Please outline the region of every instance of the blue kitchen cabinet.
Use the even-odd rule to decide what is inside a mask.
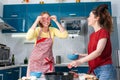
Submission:
[[[17,30],[15,31],[16,30],[9,31],[11,30],[5,30],[1,31],[4,33],[8,32],[17,33],[27,32],[30,27],[31,27],[35,20],[36,20],[37,16],[39,16],[41,12],[46,11],[50,13],[52,15],[56,15],[59,22],[61,18],[66,17],[88,17],[91,10],[101,4],[108,4],[110,13],[111,13],[111,2],[82,2],[80,3],[62,3],[46,4],[24,4],[8,5],[4,5],[3,14],[3,18],[5,22],[12,26]],[[51,21],[53,26],[57,27],[55,23],[52,21]]]
[[[88,67],[84,66],[86,67],[81,67],[81,66],[76,68],[72,68],[72,69],[67,68],[67,66],[56,66],[55,69],[56,72],[64,72],[75,71],[79,73],[87,73],[89,69],[89,67]]]
[[[2,30],[3,33],[7,32],[12,33],[24,32],[25,30],[25,19],[21,18],[4,18],[4,21],[8,24],[14,28],[15,29],[9,30]]]
[[[86,8],[85,3],[71,3],[67,4],[69,3],[63,3],[65,4],[60,4],[60,17],[80,17],[80,16],[84,17],[85,15],[85,6]]]
[[[5,72],[4,75],[4,79],[2,80],[12,80],[13,79],[12,76],[12,69],[5,69],[4,72]]]
[[[89,69],[88,67],[82,67],[72,68],[70,69],[66,67],[68,66],[56,66],[55,69],[56,72],[64,72],[75,71],[79,73],[87,73]]]
[[[0,70],[0,80],[3,80],[4,74],[4,70]]]
[[[0,74],[0,80],[3,80],[3,74]]]
[[[25,18],[26,16],[26,5],[21,5],[23,4],[19,5],[18,4],[16,5],[4,5],[3,12],[4,13],[3,16],[5,18]]]
[[[37,16],[39,16],[41,12],[49,12],[51,16],[52,15],[56,15],[59,20],[59,13],[60,15],[59,8],[59,4],[46,4],[42,5],[38,4],[28,4],[27,7],[27,13],[26,18],[27,16],[26,21],[26,25],[27,23],[26,27],[25,31],[26,31],[31,27],[35,20],[36,20]],[[53,26],[56,26],[54,22],[52,21],[51,21]]]
[[[26,22],[25,20],[26,18],[26,5],[4,5],[3,12],[3,20],[8,24],[13,27],[14,27],[14,30],[2,30],[3,33],[9,32],[10,34],[10,32],[14,33],[21,32],[25,32],[25,28],[26,24],[25,26]]]
[[[27,70],[27,66],[23,66],[19,68],[21,68],[21,77],[26,76]]]
[[[3,78],[3,80],[13,80],[18,80],[19,76],[19,67],[15,68],[13,68],[1,70],[0,71],[0,80],[2,80],[1,78]],[[1,76],[3,73],[3,77]]]
[[[19,67],[15,67],[17,68],[12,68],[12,80],[18,80],[19,79],[19,75],[20,73],[19,74],[20,70]]]
[[[69,72],[69,68],[68,68],[65,66],[56,66],[55,68],[55,72]]]
[[[112,16],[111,7],[111,2],[93,2],[89,3],[91,2],[86,2],[85,5],[86,6],[85,9],[85,14],[88,18],[90,11],[91,13],[91,9],[92,10],[98,6],[102,4],[107,4],[108,6],[109,11]]]

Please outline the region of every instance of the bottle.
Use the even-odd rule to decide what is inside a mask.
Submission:
[[[28,64],[28,60],[27,57],[25,57],[24,62],[24,64]]]
[[[44,4],[44,1],[42,0],[40,0],[39,4],[40,2],[40,4]]]
[[[13,53],[12,56],[12,65],[15,65],[15,58]]]

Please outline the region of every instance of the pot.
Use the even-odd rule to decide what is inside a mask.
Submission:
[[[51,72],[43,74],[45,75],[45,79],[48,80],[73,80],[73,73],[61,72]]]

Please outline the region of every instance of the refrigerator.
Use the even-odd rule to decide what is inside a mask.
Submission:
[[[116,50],[115,57],[115,65],[117,73],[117,80],[120,80],[120,50]]]

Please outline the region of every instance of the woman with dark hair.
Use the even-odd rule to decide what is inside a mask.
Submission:
[[[43,73],[50,72],[54,71],[54,60],[52,51],[52,47],[54,39],[55,36],[61,38],[67,38],[68,34],[68,33],[57,20],[57,17],[55,15],[49,16],[51,15],[47,12],[42,12],[37,18],[31,27],[28,31],[26,37],[27,40],[31,40],[35,39],[35,44],[32,52],[29,58],[29,61],[27,71],[27,77],[31,76],[30,75],[30,72],[41,72]],[[51,22],[49,21],[53,20],[55,22],[58,27],[58,29],[56,28],[51,26]]]
[[[83,63],[88,62],[89,68],[90,68],[89,73],[94,73],[97,77],[100,80],[116,80],[116,72],[114,66],[112,64],[112,56],[111,58],[112,50],[110,36],[111,31],[112,33],[112,19],[109,12],[108,11],[108,5],[104,4],[100,5],[96,8],[91,11],[89,16],[88,19],[88,26],[92,26],[94,28],[94,32],[92,33],[91,34],[89,39],[88,48],[88,53],[86,54],[79,54],[80,57],[83,57],[71,62],[68,66],[69,68],[76,67],[82,64]]]

